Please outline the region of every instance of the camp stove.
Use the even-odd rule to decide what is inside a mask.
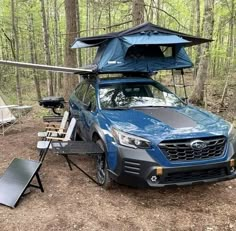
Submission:
[[[61,114],[55,111],[57,110],[55,109],[64,108],[64,105],[65,101],[63,97],[49,96],[50,97],[45,97],[40,100],[39,101],[39,105],[45,108],[51,108],[54,114],[59,115]]]

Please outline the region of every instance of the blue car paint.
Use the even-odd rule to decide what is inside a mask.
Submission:
[[[84,110],[80,124],[82,133],[82,137],[86,140],[92,140],[93,132],[97,132],[104,143],[106,147],[108,165],[110,170],[115,170],[117,166],[118,149],[119,145],[115,141],[111,133],[111,128],[113,127],[127,133],[147,139],[151,142],[151,148],[145,151],[160,165],[166,167],[191,166],[202,164],[206,165],[212,163],[225,161],[227,158],[228,142],[224,151],[224,155],[214,159],[202,160],[183,162],[171,162],[167,160],[160,150],[158,146],[159,143],[164,140],[170,140],[194,138],[215,136],[222,135],[227,138],[230,124],[219,117],[202,109],[188,105],[181,107],[174,107],[170,109],[192,119],[196,123],[196,127],[184,127],[175,129],[159,120],[148,115],[136,109],[118,110],[102,110],[100,106],[99,97],[99,86],[122,83],[130,83],[134,82],[145,83],[150,83],[155,82],[154,80],[145,78],[117,78],[112,79],[99,79],[94,86],[96,90],[97,100],[97,108],[95,112],[91,112]],[[72,115],[77,109],[81,109],[73,93],[70,99],[70,108],[72,108]]]
[[[174,129],[165,124],[158,120],[142,113],[132,109],[123,111],[104,111],[102,112],[112,126],[120,130],[128,133],[134,135],[144,138],[152,142],[152,149],[148,149],[147,151],[151,156],[154,159],[163,166],[171,167],[172,166],[179,166],[188,165],[191,163],[182,162],[174,163],[169,162],[161,153],[160,149],[158,147],[159,143],[164,140],[171,140],[192,138],[207,137],[218,135],[223,135],[227,137],[229,126],[225,121],[219,118],[214,117],[214,119],[206,113],[202,114],[199,110],[192,107],[187,106],[182,109],[176,109],[182,112],[185,111],[191,111],[195,116],[192,118],[197,120],[200,112],[201,121],[196,128]],[[215,159],[209,159],[211,160],[193,161],[192,160],[191,165],[203,164],[204,163],[206,164],[215,162]],[[216,160],[218,161],[223,161],[227,159],[226,155],[224,155]],[[203,116],[205,119],[204,121]]]

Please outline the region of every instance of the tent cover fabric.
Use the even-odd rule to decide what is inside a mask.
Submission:
[[[71,48],[79,48],[94,47],[98,46],[97,54],[91,67],[93,67],[94,71],[98,73],[112,73],[135,72],[151,73],[160,70],[180,69],[192,67],[192,63],[185,51],[184,47],[190,46],[212,41],[212,40],[196,37],[171,30],[159,27],[151,23],[145,23],[124,31],[111,33],[104,35],[76,39]]]

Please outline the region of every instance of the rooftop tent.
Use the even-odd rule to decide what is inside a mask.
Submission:
[[[157,26],[149,22],[146,22],[135,27],[125,30],[118,32],[109,33],[104,35],[101,35],[90,37],[77,38],[74,42],[71,47],[74,48],[82,48],[86,46],[81,47],[79,42],[83,42],[83,44],[87,44],[88,46],[86,47],[91,47],[91,45],[95,46],[99,46],[102,43],[110,39],[116,38],[119,37],[124,36],[141,33],[145,32],[164,33],[162,34],[176,35],[190,42],[186,45],[189,46],[196,45],[207,42],[211,42],[212,40],[199,37],[197,37],[183,33],[176,31]]]
[[[148,73],[160,70],[187,68],[192,67],[192,63],[185,51],[183,47],[202,43],[205,42],[209,42],[210,40],[195,37],[156,26],[150,23],[145,23],[128,30],[92,37],[77,39],[72,46],[72,48],[81,48],[99,46],[97,54],[93,63],[96,72],[101,73],[132,72],[148,72]]]
[[[97,67],[98,73],[133,72],[146,72],[150,73],[155,71],[162,70],[175,69],[192,67],[192,62],[188,57],[185,51],[182,47],[182,45],[174,45],[165,43],[163,46],[159,46],[163,44],[141,44],[137,43],[133,45],[132,43],[127,43],[123,42],[123,37],[113,39],[99,47],[94,63]]]

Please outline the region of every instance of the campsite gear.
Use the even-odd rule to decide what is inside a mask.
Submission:
[[[32,106],[22,105],[24,106],[12,105],[2,105],[4,106],[0,106],[0,127],[2,131],[1,130],[0,134],[5,135],[6,131],[12,128],[16,129],[21,131],[22,129],[23,119],[26,115],[32,108]],[[19,123],[20,127],[16,127]],[[13,114],[14,111],[14,116]]]
[[[17,119],[17,124],[21,125],[20,126],[20,132],[22,129],[22,124],[24,123],[24,119],[26,119],[27,114],[32,110],[32,106],[24,105],[20,106],[16,106],[12,108],[12,110]]]
[[[58,141],[67,141],[71,140],[71,138],[75,129],[76,123],[76,119],[74,118],[72,118],[69,125],[66,133],[60,133],[60,135],[64,135],[64,137],[53,137],[49,136],[45,138],[48,140],[42,141],[38,141],[37,143],[37,147],[40,151],[40,158],[39,160],[43,162],[49,148],[50,150],[51,148],[51,141],[55,140]]]
[[[21,159],[15,158],[11,163],[2,176],[1,175],[0,182],[0,204],[1,204],[12,207],[12,208],[16,207],[19,201],[29,187],[33,187],[37,188],[41,190],[41,192],[45,192],[44,191],[38,172],[41,166],[41,162],[37,161]],[[31,184],[31,180],[32,181],[35,176],[38,184],[38,185]]]
[[[37,69],[45,70],[53,72],[70,73],[72,74],[78,71],[79,71],[82,73],[88,73],[92,72],[91,70],[87,70],[82,68],[74,68],[66,67],[56,66],[48,65],[38,64],[30,63],[20,62],[8,60],[0,60],[0,64],[5,65],[15,66],[24,68]]]
[[[48,123],[46,124],[55,123],[60,123],[62,120],[63,116],[59,115],[57,116],[43,116],[43,122]]]
[[[101,149],[96,143],[87,141],[75,141],[61,142],[53,141],[51,144],[53,153],[60,155],[62,155],[66,160],[71,171],[72,169],[72,165],[78,169],[94,182],[99,185],[99,182],[96,180],[79,166],[72,161],[69,157],[70,155],[77,156],[88,156],[86,155],[93,156],[102,155],[105,153]]]
[[[196,45],[207,42],[211,42],[213,40],[198,37],[160,27],[148,22],[132,28],[118,32],[111,33],[92,37],[81,38],[77,38],[71,48],[99,47],[96,57],[92,65],[82,68],[71,68],[37,64],[0,60],[0,64],[10,65],[27,68],[34,68],[47,70],[56,72],[73,73],[90,76],[95,74],[103,73],[140,72],[151,73],[159,70],[168,69],[180,69],[193,66],[184,49],[186,47]],[[108,51],[108,45],[112,49]]]
[[[180,69],[192,67],[192,63],[185,51],[184,47],[190,46],[212,41],[212,40],[196,37],[157,26],[151,23],[145,23],[132,28],[122,31],[97,36],[81,38],[77,38],[72,45],[72,48],[98,47],[96,56],[92,65],[86,67],[87,69],[91,69],[96,73],[128,73],[132,72],[151,73],[161,70],[165,70]]]
[[[4,101],[0,101],[0,127],[1,131],[0,133],[1,135],[5,135],[5,132],[11,128],[16,122],[16,118],[12,113],[10,109],[11,109],[17,106],[18,105],[1,105],[6,103],[2,102]]]
[[[61,134],[59,133],[63,133],[65,128],[66,128],[66,124],[68,120],[69,114],[69,112],[67,111],[65,111],[59,127],[57,125],[53,124],[48,124],[45,129],[47,131],[42,132],[38,132],[38,137],[43,138],[44,138],[48,135],[49,136],[57,136]]]
[[[55,110],[59,108],[64,108],[64,105],[65,101],[63,97],[50,96],[48,97],[44,97],[43,99],[39,100],[39,105],[44,107],[47,108],[51,108],[54,114],[59,115],[61,114],[55,111]]]

